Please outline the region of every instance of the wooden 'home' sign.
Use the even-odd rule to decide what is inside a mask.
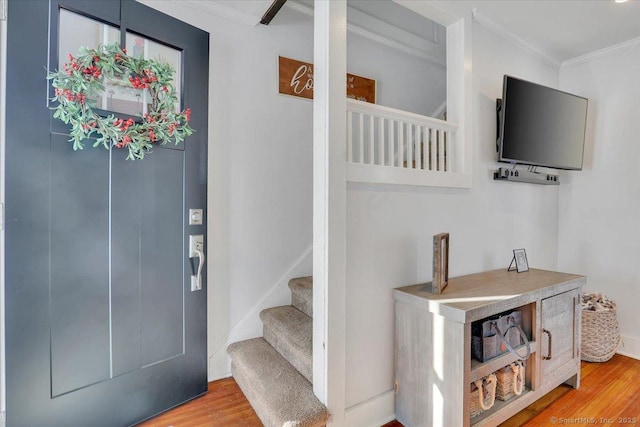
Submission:
[[[311,99],[313,99],[313,64],[279,56],[279,93],[289,95]],[[376,102],[376,80],[347,73],[346,82],[346,93],[348,98],[355,99],[372,103]]]

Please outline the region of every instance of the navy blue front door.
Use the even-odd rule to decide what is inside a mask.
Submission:
[[[188,209],[206,209],[207,149],[208,33],[131,0],[9,0],[7,71],[6,186],[6,323],[7,427],[129,426],[207,391],[206,325],[206,270],[202,290],[191,292],[190,279],[193,267],[187,249],[190,234],[206,235],[206,224],[189,226]],[[109,25],[130,52],[136,46],[126,46],[130,39],[168,47],[179,53],[179,85],[182,108],[191,107],[194,134],[182,145],[156,147],[143,161],[125,161],[126,150],[92,148],[90,140],[82,151],[73,152],[66,126],[53,118],[46,98],[52,94],[45,69],[57,69],[62,30],[61,14],[70,13]]]

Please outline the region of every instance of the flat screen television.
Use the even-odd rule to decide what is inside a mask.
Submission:
[[[497,143],[500,162],[548,167],[557,169],[582,170],[588,99],[506,75],[504,75],[502,101],[498,103],[498,139]]]

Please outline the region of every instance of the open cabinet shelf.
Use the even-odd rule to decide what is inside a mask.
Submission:
[[[480,426],[486,424],[486,421],[491,418],[494,417],[501,412],[507,410],[514,404],[521,399],[528,400],[527,398],[530,397],[531,389],[527,387],[523,391],[521,395],[512,397],[512,398],[506,401],[501,401],[496,399],[494,406],[490,409],[481,413],[477,416],[470,419],[470,424],[475,427]]]
[[[507,352],[485,362],[481,362],[474,359],[471,360],[471,364],[470,381],[472,382],[488,375],[520,359],[509,352]],[[530,341],[531,355],[533,355],[537,350],[537,343],[534,341]],[[525,345],[522,345],[515,348],[513,348],[521,354],[525,351]],[[529,360],[531,356],[528,357]]]

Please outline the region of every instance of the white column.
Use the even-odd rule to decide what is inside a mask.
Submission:
[[[346,253],[346,100],[345,92],[346,60],[346,0],[316,0],[314,7],[314,105],[313,214],[313,272],[314,276],[313,327],[313,380],[314,392],[327,407],[332,416],[329,426],[344,426],[345,404],[345,319]]]
[[[473,102],[471,98],[471,19],[460,19],[447,26],[447,120],[457,124],[458,128],[454,139],[455,145],[456,158],[451,160],[452,169],[458,172],[463,172],[471,176],[472,172],[472,146],[470,142],[471,134],[471,110]]]

